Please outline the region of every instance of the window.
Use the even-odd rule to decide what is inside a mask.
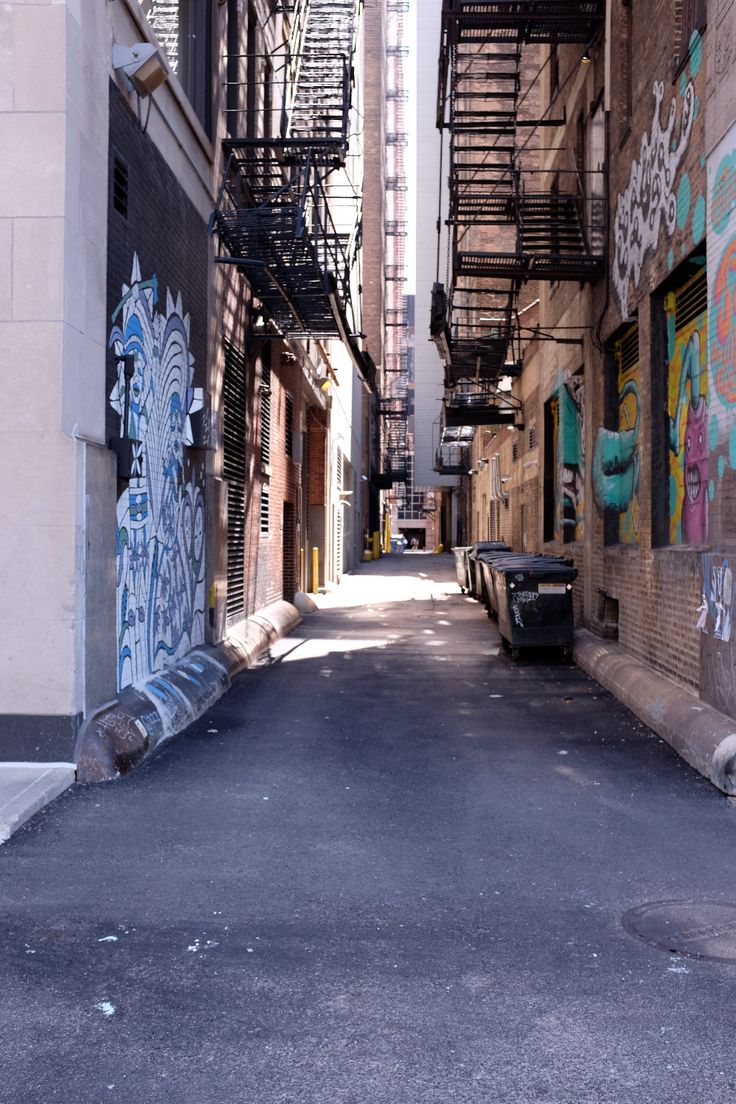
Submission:
[[[697,32],[703,32],[707,22],[707,0],[679,0],[678,6],[679,10],[679,24],[678,45],[675,69],[676,73],[684,66],[688,59],[690,54],[692,36]]]
[[[554,99],[559,89],[559,62],[558,47],[556,43],[550,45],[549,61],[550,79],[550,102]]]
[[[211,49],[210,0],[138,0],[166,55],[169,66],[176,75],[192,107],[207,133],[211,133]]]
[[[619,136],[622,143],[628,136],[633,108],[633,31],[632,0],[622,0],[622,22],[619,43],[619,80],[620,84],[619,107]]]
[[[256,118],[258,50],[257,25],[257,18],[253,6],[249,5],[247,11],[247,26],[246,47],[247,63],[246,86],[246,122],[245,133],[248,138],[253,138],[257,136]]]

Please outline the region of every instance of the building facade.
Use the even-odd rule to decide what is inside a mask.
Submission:
[[[514,178],[484,178],[476,163],[471,179],[445,159],[450,231],[449,290],[442,327],[432,318],[434,340],[445,340],[442,471],[458,471],[459,542],[501,537],[517,548],[570,555],[579,570],[574,597],[579,625],[616,640],[625,653],[672,678],[730,717],[736,716],[732,648],[734,519],[732,513],[734,414],[732,391],[734,324],[729,270],[733,232],[734,36],[736,13],[733,3],[667,0],[645,5],[628,0],[556,7],[554,18],[540,20],[539,5],[498,6],[448,0],[438,5],[441,97],[447,96],[449,144],[484,147],[480,161],[500,163],[499,150],[513,147]],[[464,423],[452,413],[458,382],[471,378],[447,371],[463,350],[457,293],[472,250],[477,271],[493,271],[478,302],[486,320],[477,351],[490,357],[492,288],[501,276],[517,281],[505,361],[521,369],[502,384],[489,409]],[[484,55],[484,71],[479,83],[452,86],[458,58],[469,48]],[[520,56],[521,80],[500,127],[499,82]],[[537,138],[536,161],[522,161],[532,132]],[[533,87],[539,102],[525,121],[521,114]],[[501,424],[509,394],[514,397],[512,424]]]
[[[0,187],[1,284],[0,323],[8,356],[14,401],[7,408],[5,478],[25,488],[5,495],[0,578],[6,600],[0,638],[0,759],[72,760],[79,731],[99,710],[134,692],[176,725],[191,708],[174,684],[183,664],[192,683],[210,674],[207,648],[243,637],[253,613],[337,581],[361,556],[368,521],[374,373],[362,325],[363,51],[361,5],[351,0],[251,0],[70,0],[64,3],[11,3],[3,8],[4,71],[0,123],[5,160]]]

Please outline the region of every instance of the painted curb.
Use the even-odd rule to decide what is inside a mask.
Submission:
[[[587,630],[576,630],[573,658],[582,669],[620,700],[638,717],[677,751],[680,756],[724,793],[730,796],[736,795],[736,721],[703,702],[692,692],[670,678],[631,656],[618,644],[602,640]]]
[[[38,812],[56,798],[75,782],[75,765],[70,763],[5,763],[0,766],[6,781],[14,775],[31,775],[19,783],[20,787],[0,808],[0,845],[6,842],[12,835]]]
[[[302,620],[294,605],[279,600],[245,620],[242,633],[231,636],[214,646],[201,646],[194,649],[180,662],[150,677],[138,686],[124,689],[118,699],[100,709],[87,720],[80,731],[75,750],[78,780],[83,783],[109,781],[126,774],[164,742],[185,729],[211,707],[230,687],[234,678],[249,668],[271,643],[292,631]]]

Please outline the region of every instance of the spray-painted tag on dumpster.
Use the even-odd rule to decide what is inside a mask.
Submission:
[[[562,583],[548,583],[540,582],[538,585],[538,592],[541,594],[553,595],[554,594],[565,594],[566,590],[566,584]]]

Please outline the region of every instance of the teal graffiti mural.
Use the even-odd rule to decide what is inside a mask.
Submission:
[[[584,475],[585,467],[583,426],[584,414],[583,398],[584,394],[582,375],[577,375],[570,378],[561,388],[559,394],[559,434],[558,443],[562,482],[562,503],[563,541],[568,542],[582,540],[584,536]]]
[[[592,464],[593,481],[596,501],[601,509],[610,510],[623,516],[628,514],[638,498],[640,470],[639,437],[639,404],[638,387],[635,380],[628,380],[623,386],[619,394],[619,407],[633,412],[633,421],[629,428],[617,430],[600,428],[596,435]]]

